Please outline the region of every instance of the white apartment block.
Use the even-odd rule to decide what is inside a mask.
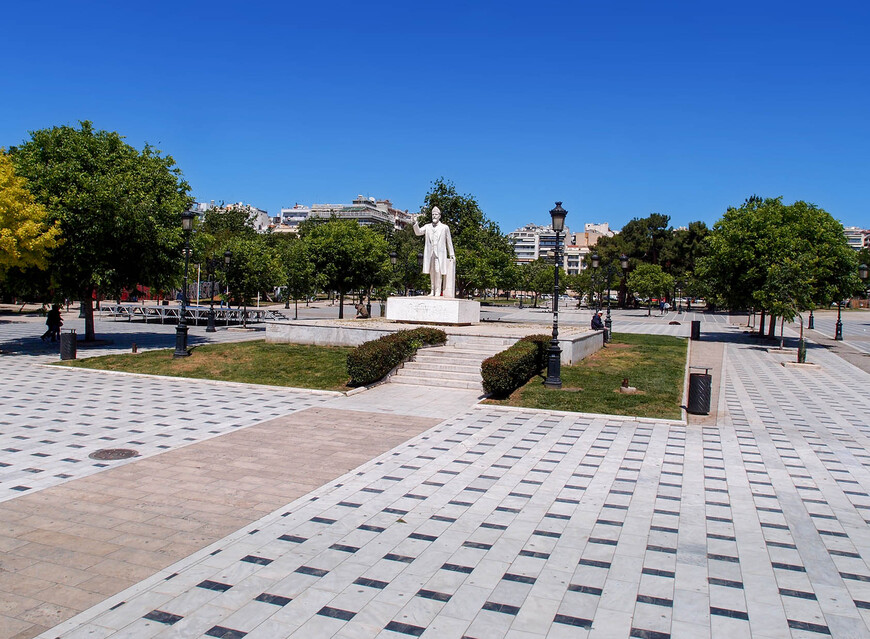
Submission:
[[[193,211],[202,221],[207,211],[215,209],[237,209],[247,211],[249,217],[255,230],[259,232],[266,232],[272,225],[272,219],[265,210],[240,202],[216,207],[215,200],[208,202],[196,202],[192,204],[189,210]]]
[[[609,223],[599,223],[595,224],[586,224],[583,232],[571,233],[570,229],[565,229],[563,239],[562,266],[568,274],[574,275],[587,267],[588,257],[599,238],[605,236],[611,237],[615,234],[609,227]],[[539,258],[547,258],[555,246],[555,233],[550,225],[542,226],[529,224],[507,235],[513,243],[516,263],[521,264],[531,262]]]
[[[311,211],[309,207],[296,203],[293,207],[286,208],[282,208],[273,228],[273,232],[280,233],[298,233],[299,224],[309,218]]]
[[[546,257],[550,251],[555,249],[556,241],[556,235],[551,225],[541,226],[532,224],[527,225],[508,234],[509,238],[514,245],[515,261],[519,264],[531,262],[541,257]],[[572,235],[567,227],[561,235],[563,241],[568,239]]]
[[[870,248],[870,230],[856,227],[844,227],[844,234],[850,247],[857,251],[863,248]]]
[[[406,211],[394,208],[392,202],[388,199],[378,200],[372,197],[367,198],[359,194],[351,204],[312,204],[308,214],[312,218],[327,218],[335,217],[341,219],[352,219],[363,225],[370,225],[378,223],[386,223],[391,225],[394,229],[399,230],[414,222],[417,216]]]

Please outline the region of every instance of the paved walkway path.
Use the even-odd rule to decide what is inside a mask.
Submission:
[[[145,514],[134,525],[160,533],[140,534],[121,523],[115,539],[169,539],[188,555],[170,566],[146,565],[130,582],[156,571],[121,593],[108,596],[119,584],[102,579],[90,568],[71,573],[70,591],[37,582],[33,589],[48,610],[12,599],[0,605],[0,637],[25,637],[91,603],[68,606],[49,601],[79,588],[104,601],[44,633],[43,637],[435,637],[756,637],[870,637],[870,531],[869,376],[829,351],[812,351],[819,368],[786,368],[780,364],[795,354],[767,349],[725,322],[704,323],[703,340],[692,345],[692,362],[713,364],[716,415],[680,422],[482,406],[430,404],[424,416],[399,398],[383,396],[391,415],[365,394],[326,400],[271,421],[5,501],[0,507],[30,518],[51,516],[39,502],[57,490],[112,497],[110,473],[123,474],[133,496],[120,506]],[[44,566],[6,564],[18,548],[38,541],[13,530],[0,537],[0,586],[55,574]],[[296,456],[314,465],[272,476],[278,461],[319,430],[314,415],[336,428],[348,422],[358,439],[316,442]],[[238,516],[196,538],[184,528],[201,518],[195,505],[212,502]],[[144,550],[122,542],[109,559],[134,563]],[[221,474],[222,463],[241,450],[251,454],[250,464]],[[147,511],[166,492],[167,510],[189,508],[191,513]],[[376,432],[393,424],[409,428],[392,441]],[[237,438],[257,437],[262,444],[237,445]],[[135,493],[138,482],[153,493],[148,499]],[[282,419],[295,428],[270,432]],[[71,517],[58,516],[57,525],[68,527]],[[51,617],[50,604],[68,608]],[[204,548],[181,547],[194,538]],[[322,450],[337,451],[323,463]],[[333,470],[332,479],[314,472]]]

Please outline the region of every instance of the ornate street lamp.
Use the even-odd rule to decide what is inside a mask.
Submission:
[[[608,295],[607,304],[607,309],[605,321],[605,341],[608,342],[610,341],[612,327],[611,310],[611,293],[610,286],[613,274],[613,264],[608,262],[606,269],[606,282]]]
[[[837,307],[838,311],[837,320],[835,326],[835,334],[834,341],[843,341],[843,327],[841,317],[841,302],[842,302],[839,298],[837,301]]]
[[[627,295],[627,273],[629,265],[629,259],[627,255],[621,253],[620,258],[620,265],[622,270],[623,286],[624,292],[623,290],[622,307],[624,308]]]
[[[182,227],[185,237],[185,249],[184,247],[185,260],[182,295],[179,322],[176,328],[176,346],[173,356],[176,358],[189,356],[190,354],[187,348],[188,327],[186,323],[186,304],[188,281],[188,272],[190,252],[189,238],[193,227],[194,212],[189,210],[182,213]]]
[[[218,261],[214,258],[208,258],[207,263],[210,297],[206,332],[216,332],[214,308],[213,309],[214,297],[215,271]]]
[[[596,294],[598,294],[598,303],[594,305],[594,310],[596,311],[600,309],[600,296],[597,285],[597,280],[598,270],[600,263],[600,256],[596,253],[591,256],[591,265],[593,269],[592,279],[593,293],[593,301]]]
[[[562,206],[562,202],[557,201],[555,208],[550,211],[552,222],[552,227],[555,232],[556,240],[554,274],[553,319],[552,337],[548,352],[547,376],[544,383],[546,388],[555,389],[561,389],[562,385],[561,376],[561,350],[558,343],[558,313],[559,291],[559,276],[560,234],[564,228],[565,219],[567,212]]]

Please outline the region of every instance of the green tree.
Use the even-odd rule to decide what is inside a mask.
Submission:
[[[637,297],[648,298],[648,315],[651,314],[652,297],[661,297],[673,288],[674,278],[664,272],[658,264],[641,263],[628,275],[627,286]]]
[[[49,252],[56,247],[60,240],[60,229],[56,220],[53,225],[48,225],[48,213],[43,205],[38,203],[27,188],[26,180],[16,175],[12,162],[4,150],[0,148],[0,281],[5,280],[9,270],[14,268],[20,270],[33,268],[43,270],[47,269]]]
[[[373,286],[372,272],[387,272],[390,267],[388,256],[389,251],[387,242],[381,235],[351,220],[330,219],[324,222],[308,226],[302,240],[307,242],[317,273],[323,277],[324,285],[339,293],[339,318],[343,318],[344,297],[349,292],[360,288]]]
[[[234,205],[224,205],[222,202],[220,206],[206,210],[200,231],[208,235],[214,243],[215,248],[225,245],[234,238],[241,236],[250,238],[257,234],[248,212],[242,208]]]
[[[309,245],[301,239],[291,234],[274,234],[275,244],[282,263],[284,275],[284,283],[286,287],[285,308],[289,308],[291,298],[294,302],[294,319],[298,319],[298,299],[307,299],[317,291],[318,279],[313,261],[309,251]]]
[[[138,284],[160,288],[178,280],[183,262],[181,255],[183,243],[180,215],[190,204],[189,189],[174,161],[148,145],[140,152],[125,143],[119,133],[95,130],[90,122],[82,121],[79,128],[63,126],[33,131],[30,139],[10,152],[17,174],[25,178],[36,200],[48,210],[48,224],[59,224],[64,242],[52,251],[49,265],[62,295],[81,298],[85,315],[85,340],[95,339],[92,299],[98,292],[115,293]]]
[[[664,242],[661,253],[661,265],[670,274],[683,279],[690,278],[694,272],[698,261],[707,254],[708,248],[705,240],[711,231],[703,221],[690,222],[687,228],[673,230],[668,241]]]
[[[625,225],[620,233],[621,241],[625,243],[627,255],[641,261],[651,264],[660,264],[661,254],[670,240],[672,233],[672,229],[669,225],[670,217],[659,213],[654,213],[644,218],[634,218]],[[599,242],[603,241],[606,246],[607,242],[603,237]]]
[[[431,221],[431,209],[436,206],[442,211],[441,221],[449,226],[456,254],[456,295],[461,298],[477,290],[482,291],[499,285],[498,271],[509,261],[514,259],[512,245],[506,235],[502,234],[497,224],[485,216],[473,195],[459,195],[452,182],[440,178],[435,181],[425,197],[423,209],[419,221],[420,226]]]
[[[588,304],[591,309],[593,303],[592,292],[592,288],[591,268],[585,268],[574,274],[568,276],[568,287],[578,295],[578,299],[577,308],[581,308],[584,295],[588,296]]]
[[[535,294],[533,307],[537,307],[537,303],[539,295],[551,295],[554,293],[555,279],[555,268],[553,262],[544,258],[540,258],[528,264],[530,269],[529,274],[529,289]],[[568,277],[565,271],[560,266],[559,285],[559,294],[563,294],[566,289],[568,282]]]
[[[247,306],[256,300],[261,293],[269,293],[284,280],[284,270],[277,251],[267,241],[264,236],[256,235],[248,237],[239,237],[232,239],[225,245],[232,253],[232,259],[229,268],[225,269],[225,276],[232,300],[244,307],[243,321],[246,327],[246,316]]]
[[[757,308],[772,314],[769,332],[773,335],[775,319],[784,308],[773,302],[787,295],[780,290],[783,282],[790,282],[788,288],[797,312],[843,299],[854,293],[859,288],[856,254],[847,244],[841,225],[828,213],[815,205],[800,201],[790,205],[782,204],[782,197],[762,199],[754,196],[738,208],[731,207],[715,225],[707,240],[709,254],[698,262],[697,273],[713,299],[729,308]],[[787,274],[798,267],[804,270],[799,277]],[[801,283],[802,291],[793,290],[794,283]]]

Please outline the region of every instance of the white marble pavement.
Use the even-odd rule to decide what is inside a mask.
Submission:
[[[725,324],[704,333],[726,342],[718,424],[702,427],[679,422],[479,406],[462,411],[419,436],[50,631],[42,637],[410,637],[466,638],[665,637],[870,637],[870,419],[869,375],[819,348],[811,354],[819,369],[782,367],[781,362],[794,356],[761,346]]]

